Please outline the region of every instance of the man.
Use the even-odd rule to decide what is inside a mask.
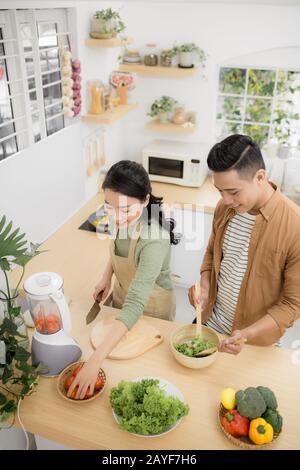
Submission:
[[[244,342],[264,346],[276,343],[287,328],[291,327],[300,314],[300,208],[284,196],[275,185],[267,180],[264,161],[259,147],[249,137],[242,135],[232,135],[216,145],[210,150],[207,161],[208,166],[213,173],[214,186],[219,190],[222,197],[215,210],[212,231],[201,268],[201,296],[197,300],[193,287],[189,291],[189,298],[192,305],[200,301],[203,309],[202,315],[203,323],[221,333],[230,336],[221,342],[220,351],[236,354],[242,350]]]

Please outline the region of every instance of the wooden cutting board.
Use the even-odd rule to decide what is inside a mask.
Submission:
[[[131,330],[126,334],[108,356],[111,359],[130,359],[141,355],[147,351],[160,344],[164,339],[160,332],[154,327],[150,323],[147,317],[141,317]],[[96,349],[97,347],[107,334],[117,314],[115,313],[106,313],[96,325],[91,329],[90,337],[93,348]]]

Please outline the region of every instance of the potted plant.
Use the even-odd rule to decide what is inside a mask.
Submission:
[[[110,8],[99,10],[94,13],[91,22],[91,29],[90,36],[93,38],[103,39],[107,39],[111,38],[115,36],[119,33],[125,30],[125,25],[120,16],[119,12],[115,11]]]
[[[178,66],[184,68],[189,68],[194,67],[194,60],[196,56],[203,67],[207,57],[204,51],[194,43],[185,43],[179,46],[174,46],[174,50],[178,56]]]
[[[2,304],[2,312],[0,320],[0,422],[6,420],[12,415],[17,408],[19,401],[31,392],[37,383],[41,366],[32,366],[29,360],[31,356],[27,349],[29,343],[25,324],[21,312],[21,308],[17,303],[19,291],[18,290],[24,275],[25,269],[25,265],[35,256],[41,252],[38,249],[38,245],[30,244],[30,249],[28,250],[28,243],[25,238],[25,234],[20,232],[19,228],[15,230],[12,227],[12,222],[6,224],[6,219],[4,215],[0,220],[0,268],[4,283],[0,287],[0,301]],[[18,265],[22,267],[22,271],[18,283],[14,289],[10,286],[8,275],[14,265]]]
[[[151,106],[150,111],[148,114],[149,116],[157,118],[160,122],[165,123],[169,122],[170,120],[170,114],[173,110],[175,105],[177,102],[176,100],[168,96],[162,96],[162,97],[154,101]]]
[[[284,159],[288,158],[294,135],[292,127],[292,122],[299,119],[300,117],[299,113],[294,113],[292,109],[285,109],[278,107],[276,110],[276,116],[274,120],[274,134],[276,139],[278,143],[278,157]]]

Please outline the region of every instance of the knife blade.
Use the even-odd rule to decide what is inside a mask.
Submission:
[[[86,317],[86,322],[87,326],[89,324],[96,318],[100,311],[101,309],[100,304],[101,303],[96,300],[88,313]]]

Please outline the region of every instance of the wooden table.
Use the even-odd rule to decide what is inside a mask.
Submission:
[[[263,348],[246,345],[242,353],[236,357],[226,354],[220,354],[213,366],[200,370],[187,369],[177,363],[173,357],[169,345],[169,337],[176,324],[160,320],[150,319],[164,336],[166,340],[158,347],[133,360],[120,361],[104,360],[103,367],[106,372],[108,381],[106,389],[99,398],[89,403],[68,403],[59,396],[56,390],[56,380],[52,378],[42,378],[34,394],[23,401],[21,407],[21,417],[27,429],[31,432],[74,449],[235,449],[218,428],[218,409],[220,393],[223,388],[229,386],[237,389],[260,385],[269,386],[276,394],[284,423],[282,435],[274,445],[274,449],[300,449],[299,423],[300,419],[299,394],[300,386],[300,365],[292,365],[292,351],[275,347]],[[65,292],[70,303],[73,325],[73,335],[79,342],[84,352],[84,358],[88,358],[92,351],[89,339],[89,333],[95,322],[87,327],[85,323],[85,316],[93,302],[92,295],[94,286],[99,279],[109,255],[108,248],[109,239],[99,240],[94,233],[78,230],[78,227],[101,202],[100,194],[92,200],[51,237],[42,247],[48,250],[31,261],[27,267],[25,278],[37,271],[54,271],[60,273],[65,281]],[[161,437],[148,439],[131,435],[119,429],[113,417],[109,401],[110,388],[122,380],[146,375],[162,377],[171,382],[182,391],[190,407],[189,415],[183,419],[179,426],[171,432]],[[14,271],[11,281],[16,282],[18,272]]]

